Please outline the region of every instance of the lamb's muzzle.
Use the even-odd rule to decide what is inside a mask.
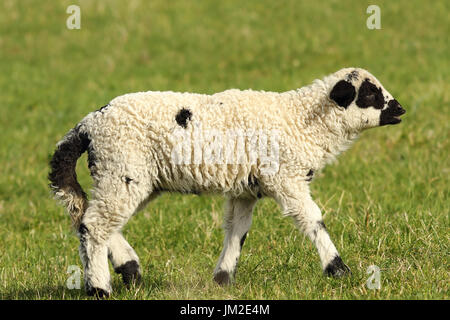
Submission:
[[[406,113],[406,110],[400,105],[396,99],[393,99],[388,102],[388,106],[386,109],[382,110],[380,117],[380,126],[391,124],[397,124],[401,122],[400,116]]]

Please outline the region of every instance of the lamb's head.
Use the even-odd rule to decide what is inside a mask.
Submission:
[[[397,124],[401,122],[400,116],[406,112],[402,107],[371,73],[363,69],[357,68],[346,68],[340,70],[324,79],[328,89],[328,99],[341,111],[342,121],[349,129],[360,131],[369,128],[391,124]]]

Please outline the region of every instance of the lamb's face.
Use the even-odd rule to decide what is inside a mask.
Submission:
[[[401,106],[373,75],[364,69],[352,68],[340,70],[327,79],[330,84],[330,90],[329,97],[339,108],[343,109],[342,115],[345,123],[349,128],[357,130],[363,130],[369,128],[391,124],[397,124],[401,122],[400,116],[406,112]]]

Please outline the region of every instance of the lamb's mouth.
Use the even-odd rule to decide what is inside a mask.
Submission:
[[[386,109],[382,110],[380,117],[380,126],[391,124],[397,124],[401,122],[401,120],[400,116],[401,116],[406,113],[406,110],[402,108],[400,104],[394,99],[390,101],[389,100],[388,106]]]
[[[405,114],[406,112],[403,108],[400,115],[396,115],[392,117],[399,123],[400,123],[402,119],[400,118],[402,114],[403,116],[404,112]]]

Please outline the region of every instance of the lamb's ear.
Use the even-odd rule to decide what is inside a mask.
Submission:
[[[339,80],[341,81],[337,82],[330,93],[330,98],[336,102],[339,106],[346,108],[351,104],[354,99],[356,95],[356,91],[354,86],[350,83],[344,80]]]

